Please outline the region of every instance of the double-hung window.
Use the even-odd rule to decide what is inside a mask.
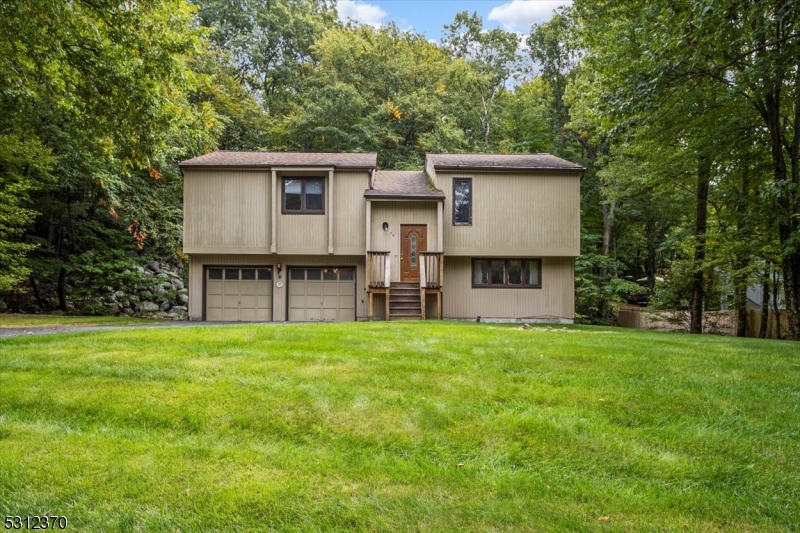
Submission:
[[[453,225],[472,225],[472,178],[453,178]]]
[[[476,288],[541,288],[541,259],[474,259],[472,263],[472,286]]]
[[[324,214],[324,179],[320,177],[299,177],[297,178],[284,178],[282,184],[283,199],[282,210],[283,214]]]

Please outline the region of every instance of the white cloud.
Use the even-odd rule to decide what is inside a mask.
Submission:
[[[512,0],[512,1],[492,9],[488,16],[488,20],[496,21],[503,25],[507,30],[527,32],[535,21],[539,23],[549,20],[552,16],[554,10],[559,7],[565,5],[570,5],[572,2],[568,0]]]
[[[353,0],[337,0],[337,9],[339,18],[342,22],[346,22],[351,19],[361,24],[365,24],[376,27],[382,26],[382,19],[388,14],[379,7],[371,4],[363,3]]]

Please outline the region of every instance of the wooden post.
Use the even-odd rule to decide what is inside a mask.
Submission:
[[[373,321],[374,314],[373,303],[374,297],[374,293],[370,290],[369,289],[368,296],[368,319],[370,322]]]
[[[387,285],[385,293],[385,310],[386,316],[385,320],[389,321],[390,319],[390,289]]]
[[[368,290],[371,286],[372,266],[372,255],[367,251],[366,264],[366,276],[367,286]]]
[[[439,320],[443,320],[442,299],[442,295],[441,288],[437,294],[437,317]]]
[[[444,259],[443,253],[438,257],[439,265],[439,283],[440,289],[443,288],[444,283],[443,280],[443,257]]]
[[[421,319],[424,320],[426,319],[426,290],[425,288],[421,288],[420,292],[421,304]]]

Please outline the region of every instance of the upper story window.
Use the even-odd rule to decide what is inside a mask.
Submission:
[[[453,225],[472,225],[472,178],[453,178]]]
[[[541,259],[474,259],[472,265],[473,287],[478,288],[541,288]]]
[[[320,177],[301,177],[297,178],[284,178],[282,182],[283,190],[283,196],[282,213],[287,214],[303,213],[310,214],[324,214],[324,179]]]

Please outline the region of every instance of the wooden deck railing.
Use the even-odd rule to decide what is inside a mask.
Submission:
[[[443,286],[443,252],[430,252],[426,251],[420,253],[422,264],[426,273],[425,280],[425,288],[430,289],[441,289]]]
[[[388,288],[390,285],[391,275],[390,252],[378,251],[367,251],[367,258],[366,272],[367,280],[367,287],[372,288]]]

